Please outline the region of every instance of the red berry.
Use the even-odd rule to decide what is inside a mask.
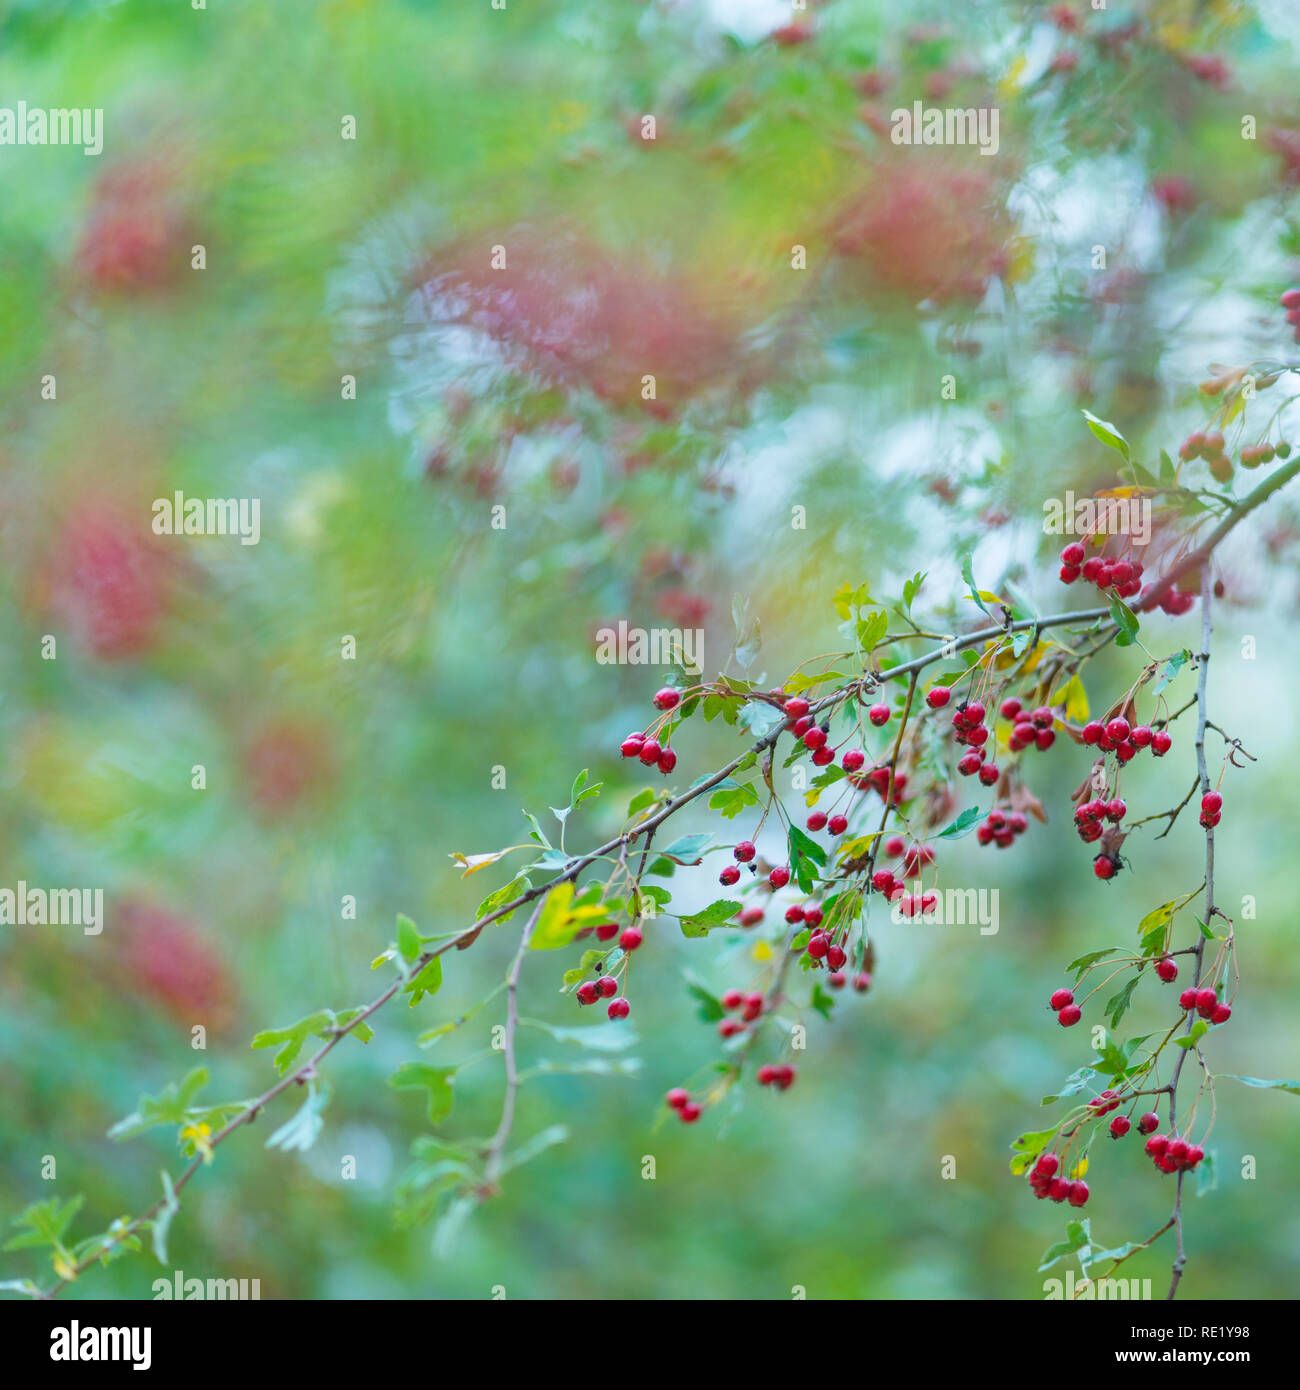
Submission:
[[[1281,297],[1281,305],[1288,310],[1300,308],[1300,289],[1292,288],[1284,292]]]
[[[746,840],[737,844],[733,851],[733,856],[738,862],[747,863],[754,859],[756,852],[756,848],[752,842]]]
[[[1112,1136],[1116,1138],[1123,1137],[1131,1129],[1131,1121],[1125,1116],[1115,1116],[1110,1123],[1109,1129]]]
[[[725,886],[731,886],[738,882],[740,875],[739,868],[734,864],[725,866],[719,875],[719,882]]]
[[[629,926],[622,933],[619,939],[623,950],[629,952],[636,949],[642,944],[643,934],[640,929],[635,926]]]
[[[1176,962],[1169,957],[1165,957],[1158,961],[1155,968],[1157,976],[1164,982],[1169,983],[1177,978],[1178,971]]]
[[[834,750],[828,745],[817,749],[813,752],[812,761],[815,766],[822,767],[831,764],[834,760]]]
[[[655,739],[648,739],[643,742],[638,755],[641,761],[648,766],[656,764],[662,751],[661,744]]]
[[[802,742],[808,748],[815,751],[827,743],[828,733],[819,726],[814,725],[802,735]]]
[[[1055,731],[1049,728],[1039,730],[1036,735],[1035,742],[1037,747],[1040,751],[1044,751],[1054,745],[1056,737]]]
[[[793,925],[804,921],[804,911],[802,907],[798,905],[792,905],[786,910],[785,917],[786,922]]]
[[[744,910],[738,915],[741,927],[749,927],[759,924],[763,919],[764,914],[762,907],[752,907]]]
[[[1086,1182],[1079,1180],[1075,1180],[1070,1185],[1068,1197],[1069,1204],[1074,1207],[1082,1207],[1087,1203],[1090,1193]]]
[[[1078,1022],[1082,1016],[1080,1007],[1072,1003],[1061,1008],[1058,1013],[1058,1020],[1061,1026],[1066,1027],[1072,1026]]]
[[[1014,721],[1022,709],[1022,703],[1018,698],[1010,697],[1001,702],[1000,715],[1005,719]]]
[[[623,758],[638,756],[644,743],[644,736],[640,734],[631,734],[620,744],[620,751]]]
[[[689,1093],[684,1089],[679,1087],[669,1090],[666,1096],[666,1103],[672,1108],[681,1110],[690,1100]]]
[[[587,1005],[594,1003],[598,996],[598,987],[594,981],[585,981],[578,988],[575,994],[580,1005]]]
[[[1115,717],[1106,726],[1106,733],[1115,744],[1119,744],[1128,739],[1131,729],[1127,720],[1121,717]]]
[[[782,888],[788,884],[790,879],[790,870],[784,866],[779,866],[772,869],[769,875],[769,883],[774,889],[778,889]]]
[[[1076,541],[1067,545],[1060,554],[1061,564],[1071,566],[1081,566],[1086,558],[1086,554],[1084,546]]]
[[[984,721],[986,710],[982,702],[975,701],[965,705],[964,714],[968,727],[973,729]]]
[[[1127,811],[1126,803],[1120,798],[1116,797],[1105,805],[1105,817],[1114,823],[1123,819]]]
[[[978,770],[978,778],[982,785],[991,786],[998,782],[999,772],[995,764],[986,762]]]
[[[1204,813],[1215,814],[1219,812],[1223,803],[1222,797],[1217,791],[1212,791],[1205,794],[1201,800],[1201,808]]]
[[[744,997],[741,991],[733,988],[725,992],[721,997],[721,1002],[726,1010],[733,1010],[740,1007]]]
[[[807,954],[814,959],[819,959],[827,955],[830,945],[829,939],[825,934],[818,932],[812,934],[807,944]]]
[[[778,1074],[775,1079],[775,1083],[780,1090],[787,1090],[792,1084],[796,1077],[796,1070],[791,1064],[782,1064],[777,1068]]]
[[[1185,1163],[1188,1168],[1193,1168],[1205,1157],[1205,1151],[1200,1145],[1190,1145],[1185,1158]]]
[[[1156,756],[1162,756],[1169,751],[1172,745],[1172,738],[1166,730],[1161,729],[1153,733],[1151,741],[1152,752]]]
[[[1050,1006],[1054,1011],[1058,1011],[1068,1005],[1073,1003],[1073,995],[1071,990],[1063,988],[1054,992],[1050,998]]]
[[[831,817],[828,823],[828,827],[829,831],[832,836],[838,836],[844,833],[847,828],[848,822],[846,817],[841,814],[836,814]]]
[[[798,719],[808,714],[811,707],[809,701],[801,696],[793,696],[784,703],[784,712],[791,718]]]
[[[1165,1151],[1165,1155],[1176,1164],[1181,1164],[1186,1157],[1190,1146],[1181,1138],[1170,1139]]]
[[[620,997],[612,1000],[608,1006],[608,1017],[615,1020],[626,1018],[630,1012],[630,1003],[624,998]]]
[[[853,986],[855,990],[861,993],[865,993],[870,989],[871,983],[871,974],[863,972],[856,975],[853,982]]]
[[[948,688],[940,686],[934,686],[926,694],[926,701],[930,708],[937,709],[942,708],[948,704],[950,697],[950,692]]]
[[[688,1123],[693,1123],[698,1120],[701,1114],[701,1108],[696,1102],[688,1102],[681,1107],[678,1112],[683,1122]]]
[[[1168,1146],[1168,1137],[1158,1134],[1154,1134],[1148,1138],[1144,1147],[1147,1154],[1154,1158],[1159,1158],[1163,1156]]]
[[[668,775],[674,770],[677,762],[677,754],[672,748],[663,748],[658,758],[657,765],[663,775]]]
[[[843,754],[842,765],[846,771],[853,772],[861,768],[865,762],[864,754],[860,750],[850,749]]]
[[[827,823],[827,816],[821,812],[814,812],[807,818],[806,825],[808,830],[813,831],[819,831],[825,827]]]
[[[1150,1134],[1158,1128],[1159,1124],[1159,1119],[1155,1112],[1147,1112],[1142,1115],[1138,1122],[1138,1128],[1140,1133],[1144,1135]]]
[[[879,727],[888,722],[891,713],[889,707],[881,702],[869,707],[868,718],[873,725]]]
[[[759,1084],[765,1086],[773,1084],[777,1077],[779,1068],[772,1064],[763,1064],[757,1069],[756,1078]]]
[[[1131,733],[1130,738],[1134,745],[1140,749],[1150,745],[1153,738],[1153,732],[1149,726],[1141,725],[1134,728]]]
[[[744,1024],[738,1019],[723,1019],[718,1022],[717,1031],[722,1039],[727,1039],[744,1031]]]
[[[1195,1009],[1197,1006],[1198,991],[1194,986],[1185,990],[1180,994],[1179,1001],[1180,1006],[1185,1010]]]
[[[1019,744],[1026,746],[1034,742],[1038,731],[1031,721],[1027,718],[1022,717],[1020,721],[1015,724],[1013,731],[1013,737]]]
[[[984,761],[982,753],[973,751],[967,753],[958,761],[957,770],[962,776],[971,776],[977,774]]]
[[[1059,1166],[1059,1158],[1055,1153],[1047,1152],[1040,1155],[1034,1165],[1034,1172],[1049,1178],[1057,1173]]]
[[[1218,1002],[1216,991],[1208,988],[1197,991],[1196,1004],[1198,1011],[1211,1012]]]
[[[827,965],[834,971],[839,971],[846,962],[847,958],[846,953],[841,946],[832,943],[826,953]]]
[[[884,869],[879,869],[872,876],[872,886],[882,893],[887,894],[891,891],[895,884],[895,878],[891,871]]]
[[[598,994],[602,997],[608,998],[616,994],[618,990],[618,984],[616,979],[612,976],[602,976],[597,984]]]
[[[679,691],[672,687],[663,687],[653,696],[653,703],[658,710],[665,711],[674,708],[680,701],[681,697]]]
[[[1221,1024],[1226,1022],[1230,1019],[1232,1012],[1231,1007],[1225,1003],[1218,1003],[1212,1010],[1210,1016],[1210,1021],[1214,1024]]]
[[[815,723],[814,718],[810,715],[804,715],[794,721],[793,728],[793,732],[796,737],[801,738]]]
[[[608,941],[618,934],[619,929],[616,923],[611,922],[598,925],[595,930],[595,934],[600,941]]]
[[[1104,853],[1097,856],[1094,862],[1094,873],[1099,879],[1106,880],[1112,878],[1116,870],[1116,862]]]
[[[1100,740],[1104,732],[1104,726],[1097,720],[1087,722],[1082,732],[1083,742],[1088,745],[1096,745]]]
[[[815,929],[819,926],[823,919],[823,912],[820,906],[815,904],[804,908],[804,922],[811,929]]]
[[[828,976],[828,983],[832,988],[839,989],[843,988],[847,982],[847,976],[841,971],[832,971]]]
[[[1048,1195],[1053,1202],[1063,1202],[1069,1197],[1072,1184],[1066,1179],[1057,1177],[1052,1179],[1048,1189]]]

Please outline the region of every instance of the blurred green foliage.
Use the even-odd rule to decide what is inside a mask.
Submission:
[[[496,870],[464,882],[448,858],[520,841],[523,807],[544,816],[583,766],[607,786],[568,826],[570,847],[602,839],[644,777],[611,754],[642,725],[660,672],[595,663],[594,631],[605,622],[704,627],[706,672],[732,647],[731,593],[745,594],[764,631],[754,676],[770,682],[836,641],[829,596],[846,579],[892,595],[919,568],[938,622],[969,623],[956,556],[1058,604],[1041,501],[1110,482],[1113,459],[1083,427],[1082,406],[1116,422],[1148,458],[1206,419],[1194,386],[1210,365],[1279,355],[1278,293],[1295,258],[1296,17],[1287,4],[1148,0],[1055,22],[1047,4],[831,1],[794,15],[809,41],[773,43],[786,6],[629,0],[210,3],[10,2],[0,8],[0,90],[6,102],[104,108],[105,152],[0,146],[0,857],[4,883],[103,884],[110,926],[96,939],[53,928],[5,928],[0,943],[0,1209],[80,1190],[99,1224],[151,1204],[176,1154],[156,1135],[114,1145],[108,1127],[200,1061],[221,1099],[257,1095],[274,1077],[252,1034],[376,992],[368,967],[405,911],[429,934],[464,926]],[[1198,877],[1199,835],[1183,823],[1110,888],[1092,882],[1065,810],[1087,759],[1061,747],[1034,784],[1052,819],[994,865],[967,840],[952,848],[953,875],[1001,890],[999,935],[884,927],[875,989],[812,1024],[800,1085],[689,1129],[660,1124],[662,1092],[717,1056],[680,973],[724,988],[749,970],[750,941],[650,939],[637,974],[635,1076],[553,1075],[524,1086],[516,1135],[567,1125],[570,1137],[512,1176],[444,1258],[391,1211],[411,1143],[429,1131],[426,1094],[380,1084],[408,1060],[447,1066],[483,1048],[500,1001],[426,1053],[413,1040],[494,988],[513,948],[506,928],[451,957],[437,998],[381,1014],[373,1041],[336,1050],[323,1135],[305,1155],[262,1148],[293,1098],[229,1143],[187,1191],[170,1256],[187,1274],[261,1278],[263,1297],[673,1297],[1041,1297],[1037,1262],[1061,1223],[1007,1175],[1008,1144],[1083,1057],[1041,1007],[1067,958],[1129,939],[1141,914]],[[1257,755],[1221,832],[1224,901],[1253,897],[1259,917],[1241,924],[1242,998],[1213,1051],[1218,1069],[1266,1077],[1296,1075],[1295,960],[1287,923],[1296,728],[1280,697],[1294,674],[1294,505],[1283,500],[1231,560],[1211,704]],[[1187,1295],[1279,1298],[1297,1293],[1294,1100],[1222,1083],[1215,1136],[1219,1189],[1189,1202]],[[1108,1245],[1145,1237],[1165,1219],[1170,1187],[1131,1151],[1093,1153],[1093,1229]],[[915,100],[1000,109],[999,155],[892,147],[888,113]],[[262,499],[262,539],[154,543],[149,502],[174,493]],[[458,1076],[448,1132],[490,1135],[500,1106],[501,1060],[491,1053]],[[86,1275],[68,1296],[147,1297],[158,1267],[141,1255]],[[556,960],[529,959],[522,1012],[572,1023]],[[739,748],[718,725],[686,729],[676,781],[683,786]],[[1155,812],[1185,790],[1171,758],[1127,796]],[[680,876],[679,898],[710,901],[708,868]],[[1116,693],[1133,679],[1132,657],[1113,652],[1104,668]],[[1127,1266],[1162,1290],[1168,1250]],[[525,1065],[564,1050],[530,1032]],[[498,244],[512,260],[502,291],[488,268]],[[1225,80],[1194,71],[1205,54],[1224,57]],[[643,369],[670,388],[646,409]],[[1161,616],[1170,649],[1193,637]]]

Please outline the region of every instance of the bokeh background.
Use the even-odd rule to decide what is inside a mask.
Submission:
[[[1288,0],[1087,4],[730,0],[480,0],[222,0],[204,10],[158,1],[12,0],[0,6],[0,99],[104,108],[105,149],[0,148],[0,882],[104,886],[109,926],[98,939],[47,926],[0,930],[0,1211],[84,1191],[83,1234],[155,1201],[159,1168],[179,1165],[166,1131],[117,1145],[104,1132],[148,1093],[205,1062],[211,1099],[257,1095],[274,1076],[252,1033],[371,998],[397,911],[434,933],[462,926],[501,871],[461,879],[449,856],[517,843],[585,766],[606,788],[570,820],[570,847],[605,838],[645,778],[615,755],[664,673],[594,660],[601,624],[703,627],[706,671],[728,660],[736,593],[763,624],[753,675],[770,683],[837,640],[829,595],[847,580],[886,598],[925,568],[924,609],[950,629],[971,623],[956,558],[971,551],[982,584],[1010,577],[1045,610],[1061,601],[1042,501],[1111,482],[1114,457],[1082,426],[1081,407],[1116,422],[1148,462],[1206,419],[1195,385],[1211,368],[1289,353],[1277,293],[1299,274],[1300,14]],[[662,1123],[661,1094],[718,1057],[682,972],[720,990],[750,971],[751,940],[682,941],[666,922],[642,952],[625,1074],[553,1074],[524,1087],[517,1135],[566,1124],[570,1137],[517,1172],[443,1255],[393,1208],[412,1142],[428,1131],[421,1095],[382,1084],[407,1059],[447,1065],[482,1051],[501,1000],[427,1053],[414,1040],[494,988],[513,949],[509,927],[452,957],[438,998],[383,1013],[373,1042],[336,1049],[326,1130],[306,1156],[265,1151],[261,1125],[234,1138],[190,1187],[172,1233],[172,1265],[191,1275],[260,1278],[263,1297],[647,1297],[1013,1298],[1042,1297],[1038,1260],[1064,1223],[1007,1174],[1008,1145],[1088,1050],[1043,1007],[1066,959],[1132,938],[1140,915],[1200,880],[1195,824],[1132,851],[1137,871],[1101,886],[1069,828],[1068,797],[1088,759],[1061,745],[1034,770],[1050,818],[995,861],[968,838],[945,853],[955,879],[1000,890],[1001,932],[882,928],[875,988],[812,1026],[799,1085],[689,1127]],[[1221,900],[1259,904],[1240,932],[1241,994],[1210,1052],[1218,1071],[1299,1076],[1294,929],[1296,510],[1284,497],[1224,554],[1212,711],[1260,760],[1229,781],[1221,844]],[[1188,1296],[1293,1297],[1300,1290],[1296,1099],[1221,1083],[1215,1137],[1218,1189],[1188,1201]],[[1144,1238],[1166,1218],[1171,1190],[1135,1149],[1094,1150],[1092,1228],[1104,1244]],[[999,153],[892,146],[888,113],[914,102],[999,108]],[[174,492],[262,499],[262,541],[153,537],[150,501]],[[445,1134],[490,1134],[501,1102],[497,1055],[466,1066]],[[145,1254],[83,1276],[68,1297],[147,1297],[160,1268]],[[1128,789],[1134,811],[1163,810],[1189,778],[1190,734]],[[679,741],[681,786],[738,751],[729,730],[691,724]],[[523,1011],[572,1025],[553,955],[528,961]],[[1088,681],[1101,703],[1132,680],[1133,656],[1114,652]],[[1200,613],[1148,624],[1153,651],[1194,644]],[[679,903],[708,903],[716,868],[675,883]],[[585,1060],[533,1031],[526,1062]],[[1125,1267],[1165,1288],[1169,1249]],[[1129,1018],[1144,1033],[1165,1016],[1149,988]],[[22,1253],[5,1256],[4,1277],[50,1273]],[[702,810],[685,828],[730,830]]]

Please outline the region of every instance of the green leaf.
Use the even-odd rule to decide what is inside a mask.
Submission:
[[[1055,1127],[1042,1131],[1021,1133],[1011,1144],[1014,1155],[1011,1161],[1011,1170],[1014,1175],[1020,1176],[1051,1141],[1057,1132]]]
[[[260,1032],[252,1040],[251,1049],[279,1048],[274,1060],[277,1071],[283,1076],[297,1058],[309,1038],[314,1035],[320,1036],[326,1028],[334,1025],[334,1014],[328,1010],[320,1010],[285,1028]]]
[[[759,798],[751,786],[747,784],[734,784],[730,787],[721,787],[712,794],[708,803],[710,808],[719,811],[724,818],[733,819],[749,807],[757,805]]]
[[[1088,953],[1073,960],[1065,968],[1066,974],[1072,971],[1076,972],[1075,983],[1077,984],[1087,969],[1092,965],[1117,953],[1121,948],[1115,947]]]
[[[690,973],[684,972],[683,977],[690,993],[700,1005],[698,1015],[703,1022],[715,1023],[725,1017],[726,1012],[718,998],[700,981]]]
[[[705,937],[711,929],[731,923],[742,905],[738,900],[722,899],[713,903],[698,913],[683,916],[679,919],[683,936],[690,938]]]
[[[801,891],[807,893],[812,891],[816,881],[815,867],[825,866],[827,857],[826,850],[792,823],[789,829],[788,838],[791,867]]]
[[[655,803],[658,793],[652,788],[644,788],[635,795],[629,803],[627,810],[627,819],[633,819],[642,811]]]
[[[1265,1089],[1279,1089],[1300,1096],[1300,1081],[1294,1080],[1267,1080],[1246,1076],[1230,1074],[1220,1074],[1225,1079],[1233,1079],[1251,1087]]]
[[[1130,1006],[1133,993],[1140,981],[1141,976],[1135,975],[1121,990],[1107,1001],[1104,1012],[1110,1019],[1112,1028],[1118,1028],[1120,1021]]]
[[[1127,461],[1131,458],[1130,445],[1114,425],[1097,417],[1085,409],[1082,412],[1092,433],[1103,443],[1121,453]]]
[[[744,727],[757,739],[765,738],[786,721],[786,716],[783,710],[778,707],[763,701],[746,701],[738,713],[738,722]]]
[[[1184,649],[1171,656],[1164,664],[1159,677],[1152,690],[1152,696],[1159,695],[1179,673],[1192,655],[1189,650]]]
[[[209,1074],[206,1068],[199,1067],[190,1071],[180,1083],[170,1083],[156,1098],[142,1095],[134,1112],[112,1126],[108,1132],[108,1137],[115,1140],[129,1138],[158,1125],[184,1125],[189,1118],[190,1103],[208,1081]]]
[[[969,833],[983,817],[984,813],[977,807],[971,807],[962,812],[946,827],[937,834],[936,838],[959,838]]]
[[[389,1086],[402,1089],[425,1088],[429,1091],[428,1118],[431,1124],[438,1124],[450,1113],[454,1100],[453,1083],[456,1072],[455,1067],[437,1068],[422,1063],[404,1062],[388,1080]]]
[[[970,596],[986,615],[992,616],[981,597],[973,575],[973,564],[971,555],[967,553],[961,557],[961,574],[968,587]]]
[[[1175,1039],[1175,1045],[1185,1050],[1195,1047],[1204,1036],[1208,1033],[1210,1025],[1205,1019],[1197,1019],[1188,1035]]]
[[[400,953],[408,962],[413,961],[421,955],[421,942],[420,935],[413,921],[403,914],[398,914],[396,919],[397,927],[397,946]]]
[[[832,1017],[832,1013],[836,1000],[834,996],[823,989],[820,981],[815,981],[812,995],[809,1006],[829,1021]]]
[[[911,579],[905,582],[903,590],[903,600],[905,608],[910,612],[913,601],[920,590],[928,572],[916,572]]]
[[[1041,1105],[1047,1105],[1067,1097],[1077,1094],[1086,1088],[1091,1081],[1098,1076],[1097,1070],[1089,1065],[1078,1069],[1069,1076],[1066,1083],[1058,1094],[1042,1097]]]
[[[628,1023],[620,1021],[608,1021],[588,1026],[576,1027],[566,1027],[531,1018],[520,1018],[521,1025],[539,1029],[558,1041],[573,1044],[600,1052],[615,1052],[627,1050],[637,1042],[636,1032]]]
[[[179,1200],[176,1196],[171,1178],[165,1169],[160,1173],[164,1195],[163,1203],[152,1221],[152,1245],[155,1256],[159,1263],[165,1266],[169,1263],[167,1253],[167,1238],[172,1220],[180,1208]]]
[[[1111,615],[1120,630],[1116,640],[1116,646],[1131,646],[1139,630],[1139,622],[1132,610],[1117,596],[1112,595],[1109,603]]]
[[[1066,1239],[1051,1246],[1044,1254],[1038,1268],[1039,1272],[1043,1272],[1065,1256],[1079,1252],[1081,1263],[1087,1263],[1088,1253],[1090,1249],[1090,1222],[1086,1219],[1081,1222],[1068,1222]]]
[[[84,1195],[78,1194],[65,1202],[56,1196],[28,1206],[11,1223],[20,1229],[27,1228],[26,1232],[10,1239],[2,1248],[6,1252],[20,1249],[50,1247],[62,1250],[64,1237],[72,1221],[85,1202]]]
[[[403,986],[403,993],[411,993],[410,1006],[414,1007],[427,995],[436,994],[443,982],[442,958],[435,954],[416,975]]]
[[[309,1094],[301,1107],[292,1117],[273,1132],[266,1141],[265,1147],[304,1152],[313,1145],[323,1126],[323,1112],[330,1098],[331,1090],[328,1083],[323,1082],[310,1086]]]
[[[570,1132],[566,1126],[557,1124],[544,1129],[521,1145],[504,1156],[501,1167],[502,1174],[514,1170],[551,1148],[567,1141]]]
[[[683,864],[690,865],[698,864],[705,848],[712,842],[714,836],[710,833],[696,833],[679,838],[658,852],[663,856]]]

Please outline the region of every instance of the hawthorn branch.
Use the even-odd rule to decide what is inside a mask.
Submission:
[[[1300,452],[1275,471],[1242,499],[1234,504],[1201,545],[1191,551],[1162,577],[1136,607],[1136,611],[1150,610],[1187,574],[1201,567],[1230,531],[1300,473]],[[1209,591],[1203,583],[1202,590],[1203,595]]]
[[[1210,787],[1204,741],[1208,724],[1207,685],[1212,631],[1211,586],[1208,570],[1203,570],[1201,577],[1202,621],[1202,650],[1200,654],[1197,694],[1197,734],[1195,746],[1199,783],[1203,795]],[[1186,1262],[1182,1218],[1182,1200],[1185,1171],[1179,1169],[1172,1218],[1176,1236],[1176,1251],[1167,1301],[1175,1297]],[[1208,825],[1205,829],[1205,919],[1208,925],[1214,915],[1214,829]],[[1176,1062],[1170,1085],[1170,1126],[1172,1134],[1176,1123],[1178,1083],[1190,1048],[1183,1048]],[[1199,933],[1194,950],[1194,981],[1199,985],[1203,960],[1205,936]],[[1186,1032],[1190,1034],[1196,1019],[1196,1011],[1189,1011]]]
[[[518,1018],[517,987],[532,933],[539,919],[544,903],[542,898],[528,920],[521,934],[519,945],[507,974],[507,1012],[504,1041],[506,1081],[501,1119],[496,1131],[485,1152],[484,1185],[490,1190],[495,1189],[503,1164],[505,1147],[513,1127],[516,1099],[520,1083],[515,1047]]]

